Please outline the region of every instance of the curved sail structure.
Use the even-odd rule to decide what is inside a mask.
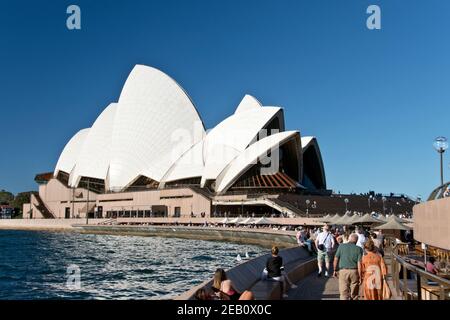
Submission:
[[[76,161],[88,134],[90,129],[86,128],[79,131],[71,138],[64,148],[57,162],[54,172],[55,177],[58,175],[59,171],[63,171],[69,174],[73,169],[76,163]]]
[[[94,179],[97,185],[103,185],[107,191],[123,191],[138,186],[163,188],[173,185],[193,184],[199,187],[206,187],[219,194],[233,188],[247,187],[245,179],[261,179],[259,186],[270,187],[294,187],[301,184],[316,189],[326,189],[325,175],[319,147],[315,137],[301,138],[298,131],[285,131],[283,108],[264,106],[254,97],[246,94],[233,114],[206,133],[202,120],[190,98],[178,83],[160,70],[138,64],[130,73],[122,89],[118,103],[110,104],[98,117],[90,128],[81,130],[68,142],[60,156],[54,171],[55,177],[60,170],[69,173],[69,186],[77,187],[83,179]],[[272,156],[276,168],[271,177],[257,176],[265,168],[261,159]]]

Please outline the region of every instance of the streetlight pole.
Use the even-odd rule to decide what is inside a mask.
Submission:
[[[86,210],[86,224],[88,224],[88,222],[89,216],[88,218],[89,210],[89,179],[87,179],[87,195]]]
[[[345,205],[345,209],[346,207],[345,213],[347,213],[348,209],[348,202],[349,202],[348,198],[346,198],[344,199]]]
[[[386,197],[383,196],[382,198],[383,206],[383,215],[385,215],[385,207]]]
[[[440,185],[441,187],[444,183],[443,174],[443,155],[445,151],[448,147],[448,142],[446,137],[440,136],[434,140],[434,141],[433,145],[435,149],[440,155]]]
[[[305,201],[306,205],[306,214],[308,218],[309,216],[309,208],[310,200],[308,199]]]
[[[72,218],[75,218],[74,207],[74,201],[75,195],[74,197],[75,193],[75,187],[72,187]]]

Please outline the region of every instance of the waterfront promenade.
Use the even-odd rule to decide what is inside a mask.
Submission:
[[[317,277],[317,273],[313,272],[302,280],[296,283],[297,287],[288,291],[288,300],[339,300],[339,279],[332,277],[327,278],[325,277]],[[391,300],[402,300],[402,296],[398,295],[394,287],[391,276],[391,258],[390,253],[385,255],[384,259],[388,269],[388,274],[387,281],[391,289],[392,295]]]

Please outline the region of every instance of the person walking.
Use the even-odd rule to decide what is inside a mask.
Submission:
[[[361,261],[363,254],[363,250],[356,245],[358,238],[358,234],[351,234],[349,238],[349,242],[340,244],[336,253],[333,264],[334,268],[333,276],[339,278],[339,284],[340,300],[357,300],[358,298],[359,288],[361,280]]]
[[[355,230],[358,237],[358,239],[356,245],[358,246],[362,249],[364,249],[364,244],[366,243],[367,239],[364,233],[364,231],[362,227],[357,227],[357,229]]]
[[[385,283],[387,273],[387,269],[384,260],[381,255],[377,252],[377,248],[374,243],[370,238],[365,244],[365,249],[367,254],[363,256],[361,264],[361,270],[363,281],[363,296],[365,300],[383,300],[383,287]]]
[[[332,254],[332,251],[335,245],[335,241],[333,236],[329,230],[329,226],[324,224],[323,231],[319,233],[315,241],[315,244],[318,251],[317,255],[318,265],[318,277],[322,276],[322,265],[325,260],[325,266],[326,268],[325,273],[325,277],[329,277],[330,266],[330,262]]]

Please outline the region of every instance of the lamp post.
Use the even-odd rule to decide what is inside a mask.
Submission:
[[[348,209],[348,207],[349,199],[347,198],[344,199],[345,205],[345,213],[347,213]]]
[[[89,219],[88,214],[89,216],[89,179],[87,179],[87,191],[86,208],[86,226],[88,223]]]
[[[370,207],[371,201],[373,196],[371,194],[368,198],[368,205],[370,211]]]
[[[308,218],[309,216],[309,210],[310,200],[308,199],[305,201],[306,205],[306,214]]]
[[[444,183],[443,178],[443,154],[448,147],[448,142],[446,137],[440,136],[434,140],[434,141],[433,145],[435,149],[440,155],[440,175],[441,181],[440,185],[441,187]]]
[[[385,196],[382,197],[383,207],[383,215],[385,215],[385,204],[386,200],[387,200]]]

